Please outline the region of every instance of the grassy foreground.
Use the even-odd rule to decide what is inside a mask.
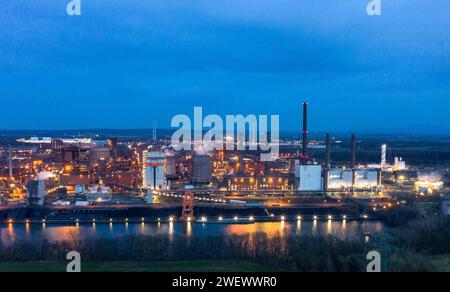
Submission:
[[[82,263],[81,268],[82,272],[277,272],[277,269],[248,262],[218,261],[203,261],[187,262],[181,261],[179,262],[90,262]],[[0,272],[65,272],[67,264],[62,262],[0,262]]]
[[[429,260],[430,260],[431,264],[436,268],[436,271],[441,272],[450,272],[450,254],[447,255],[431,256]]]

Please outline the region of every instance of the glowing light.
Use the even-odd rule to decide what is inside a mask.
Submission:
[[[201,220],[201,222],[205,223],[206,221],[207,223],[207,218],[206,217],[202,217]]]
[[[297,216],[297,220],[302,220],[302,217],[301,216]]]
[[[169,220],[171,222],[175,221],[174,220],[174,217],[170,217]]]
[[[315,221],[318,219],[318,216],[315,216],[313,217]]]
[[[238,217],[236,215],[234,218],[235,221],[238,221]]]
[[[217,219],[219,219],[219,221],[223,221],[223,217],[221,216]]]
[[[285,216],[281,216],[280,218],[283,222],[285,220]]]
[[[328,220],[332,220],[332,216],[330,216],[332,215],[328,216]]]
[[[254,217],[252,216],[250,216],[249,219],[249,221],[254,221]]]

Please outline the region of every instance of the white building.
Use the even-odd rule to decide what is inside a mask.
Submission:
[[[156,151],[150,152],[144,152],[145,158],[146,156],[146,161],[143,168],[143,187],[152,190],[161,190],[166,189],[167,184],[166,179],[166,159],[163,153]]]
[[[338,190],[352,187],[352,171],[350,170],[343,170],[337,169],[339,170],[330,170],[328,176],[328,189],[331,190]]]
[[[299,180],[299,191],[323,191],[322,166],[320,165],[302,165],[296,164],[296,176]]]
[[[339,190],[352,188],[359,189],[370,189],[375,188],[380,186],[380,173],[378,170],[366,169],[361,169],[355,170],[355,185],[353,185],[353,170],[338,169],[329,171],[328,180],[328,190]]]
[[[358,189],[368,189],[375,188],[380,185],[379,184],[379,171],[375,170],[364,169],[362,170],[357,170],[356,173],[356,183],[355,187]]]
[[[395,157],[394,162],[394,164],[393,169],[396,170],[405,170],[407,169],[406,164],[406,162],[402,159],[404,158]]]
[[[387,165],[387,145],[385,144],[384,143],[381,147],[381,161],[380,166],[382,169],[386,167]]]

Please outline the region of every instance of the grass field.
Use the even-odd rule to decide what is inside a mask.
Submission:
[[[276,272],[280,270],[248,262],[220,261],[197,261],[193,262],[108,262],[90,262],[82,263],[81,268],[82,272]],[[62,262],[0,262],[0,272],[65,272],[67,264]]]
[[[433,256],[429,259],[432,265],[435,266],[437,272],[450,272],[450,254],[447,255],[445,255]]]

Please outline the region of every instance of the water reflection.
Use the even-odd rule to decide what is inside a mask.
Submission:
[[[297,223],[297,233],[296,233],[297,235],[301,234],[302,225],[302,221],[300,220],[298,220]]]
[[[167,235],[171,241],[177,236],[184,236],[188,238],[236,234],[237,235],[264,233],[271,237],[275,236],[329,234],[335,235],[341,238],[358,237],[367,233],[378,233],[383,231],[384,227],[381,222],[367,222],[363,223],[352,221],[305,221],[299,220],[295,222],[272,222],[248,224],[222,224],[181,222],[159,223],[154,224],[150,223],[134,223],[80,224],[78,223],[71,226],[63,225],[50,225],[16,224],[0,225],[0,242],[4,243],[10,241],[25,239],[39,239],[46,238],[50,240],[73,240],[80,236],[96,236],[112,238],[117,237],[136,234],[147,235]]]
[[[326,233],[328,234],[332,234],[333,227],[332,220],[328,220]]]

